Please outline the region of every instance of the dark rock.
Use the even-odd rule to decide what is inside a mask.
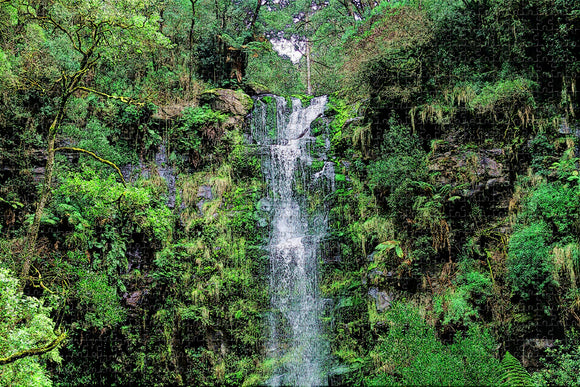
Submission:
[[[394,300],[394,296],[392,294],[384,292],[378,292],[377,294],[376,303],[376,307],[378,312],[382,312],[390,308],[393,300]]]
[[[149,290],[147,289],[143,289],[145,290],[139,290],[129,293],[125,293],[124,292],[123,297],[128,305],[135,308],[136,307],[143,302],[143,300],[144,296],[148,294]]]
[[[196,205],[199,211],[200,215],[203,215],[203,205],[209,201],[213,200],[214,198],[211,188],[209,185],[203,185],[199,187],[197,197],[203,198],[196,204]]]
[[[485,187],[487,190],[492,189],[494,189],[500,186],[510,185],[509,184],[509,183],[506,179],[506,178],[502,176],[503,177],[491,179],[487,181]]]
[[[394,300],[394,296],[392,293],[388,293],[383,291],[379,291],[377,287],[370,287],[368,293],[369,297],[373,298],[375,301],[376,308],[379,313],[383,312],[391,307],[391,305]]]
[[[197,197],[201,197],[208,200],[213,200],[213,195],[211,189],[211,187],[207,185],[203,185],[199,187]]]
[[[462,149],[457,146],[452,147],[445,147],[445,152],[440,152],[443,150],[440,146],[434,153],[431,158],[428,168],[431,172],[439,172],[438,179],[440,184],[449,184],[456,186],[467,183],[471,184],[471,190],[467,191],[467,196],[471,196],[486,188],[509,182],[509,172],[502,162],[506,155],[503,149],[480,150],[466,149]]]
[[[33,181],[39,183],[37,182],[41,182],[44,180],[45,168],[43,167],[38,167],[33,169]]]
[[[226,130],[232,130],[236,128],[241,126],[243,124],[244,120],[242,116],[236,115],[238,116],[233,116],[228,118],[222,125],[222,128]]]
[[[343,129],[345,129],[349,127],[351,125],[359,123],[365,118],[363,117],[354,117],[356,118],[352,118],[345,121],[343,125]]]
[[[203,215],[203,206],[206,201],[204,200],[200,200],[196,205],[199,211],[200,215]]]
[[[527,368],[531,367],[537,369],[542,367],[542,363],[538,360],[544,355],[545,350],[552,347],[555,341],[551,339],[539,338],[527,339],[522,346],[522,365]]]

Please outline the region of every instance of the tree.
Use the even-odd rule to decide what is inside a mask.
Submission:
[[[4,11],[11,16],[10,21],[19,36],[15,37],[25,40],[26,44],[15,47],[11,53],[12,59],[22,64],[16,77],[15,87],[39,95],[45,102],[44,109],[50,112],[52,117],[46,136],[46,164],[43,184],[33,220],[27,235],[27,247],[24,252],[22,269],[20,276],[23,287],[26,282],[36,247],[36,242],[44,209],[49,198],[54,167],[57,138],[61,125],[66,118],[67,110],[73,96],[85,96],[91,93],[107,98],[117,99],[127,103],[135,103],[132,99],[122,96],[110,95],[103,91],[93,89],[90,82],[103,58],[119,55],[129,45],[169,45],[168,40],[159,32],[159,15],[156,9],[156,0],[138,1],[134,0],[97,2],[86,0],[72,3],[62,0],[52,0],[45,2],[34,2],[25,0],[0,3]]]

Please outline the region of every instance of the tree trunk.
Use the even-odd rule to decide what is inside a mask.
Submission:
[[[306,34],[306,55],[307,77],[307,95],[312,95],[311,74],[311,59],[310,42],[308,34],[309,26],[310,9],[306,14],[306,22],[305,26]]]
[[[189,71],[188,78],[189,91],[191,91],[193,74],[194,60],[194,52],[193,47],[194,35],[195,21],[196,11],[195,6],[198,0],[190,0],[191,5],[192,13],[190,28],[188,35],[189,51],[190,55],[189,62],[190,62],[188,67]]]
[[[306,42],[306,54],[307,74],[307,93],[308,95],[312,95],[311,74],[311,66],[310,47],[310,43],[308,39]]]
[[[45,169],[44,180],[40,198],[38,202],[33,221],[28,231],[26,241],[26,245],[24,253],[24,261],[20,276],[20,288],[24,289],[27,281],[29,272],[31,265],[33,256],[36,250],[36,244],[38,236],[41,219],[50,194],[52,178],[54,169],[55,153],[55,143],[57,131],[64,114],[64,108],[67,101],[64,101],[61,106],[49,129],[48,137],[47,158]]]

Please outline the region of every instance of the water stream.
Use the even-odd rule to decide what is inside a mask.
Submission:
[[[268,185],[269,193],[260,203],[261,209],[270,213],[269,238],[267,246],[269,258],[269,284],[271,308],[268,318],[268,357],[274,360],[275,371],[268,383],[272,385],[324,385],[328,353],[320,318],[324,308],[324,300],[320,297],[318,285],[318,261],[320,254],[320,243],[327,231],[328,206],[321,199],[334,189],[334,164],[326,161],[324,152],[318,152],[314,158],[312,150],[315,140],[310,131],[311,123],[324,112],[326,96],[313,99],[308,107],[302,107],[301,100],[293,99],[291,105],[283,97],[269,96],[257,100],[252,117],[252,137],[259,147],[262,155],[262,169]],[[313,160],[323,167],[315,173]],[[314,204],[313,198],[319,198]],[[329,145],[327,138],[324,144]]]

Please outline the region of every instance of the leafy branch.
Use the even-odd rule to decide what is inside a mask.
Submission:
[[[31,356],[38,356],[51,351],[64,341],[67,337],[67,333],[65,332],[60,335],[54,340],[48,344],[44,346],[18,352],[5,358],[0,358],[0,365],[3,365],[11,363],[23,358]]]
[[[110,161],[102,158],[97,155],[93,152],[81,148],[73,147],[61,147],[54,149],[55,153],[56,151],[67,150],[74,151],[87,154],[91,156],[100,162],[108,165],[112,167],[116,170],[118,174],[121,178],[122,183],[126,188],[126,182],[119,167],[117,165]]]

